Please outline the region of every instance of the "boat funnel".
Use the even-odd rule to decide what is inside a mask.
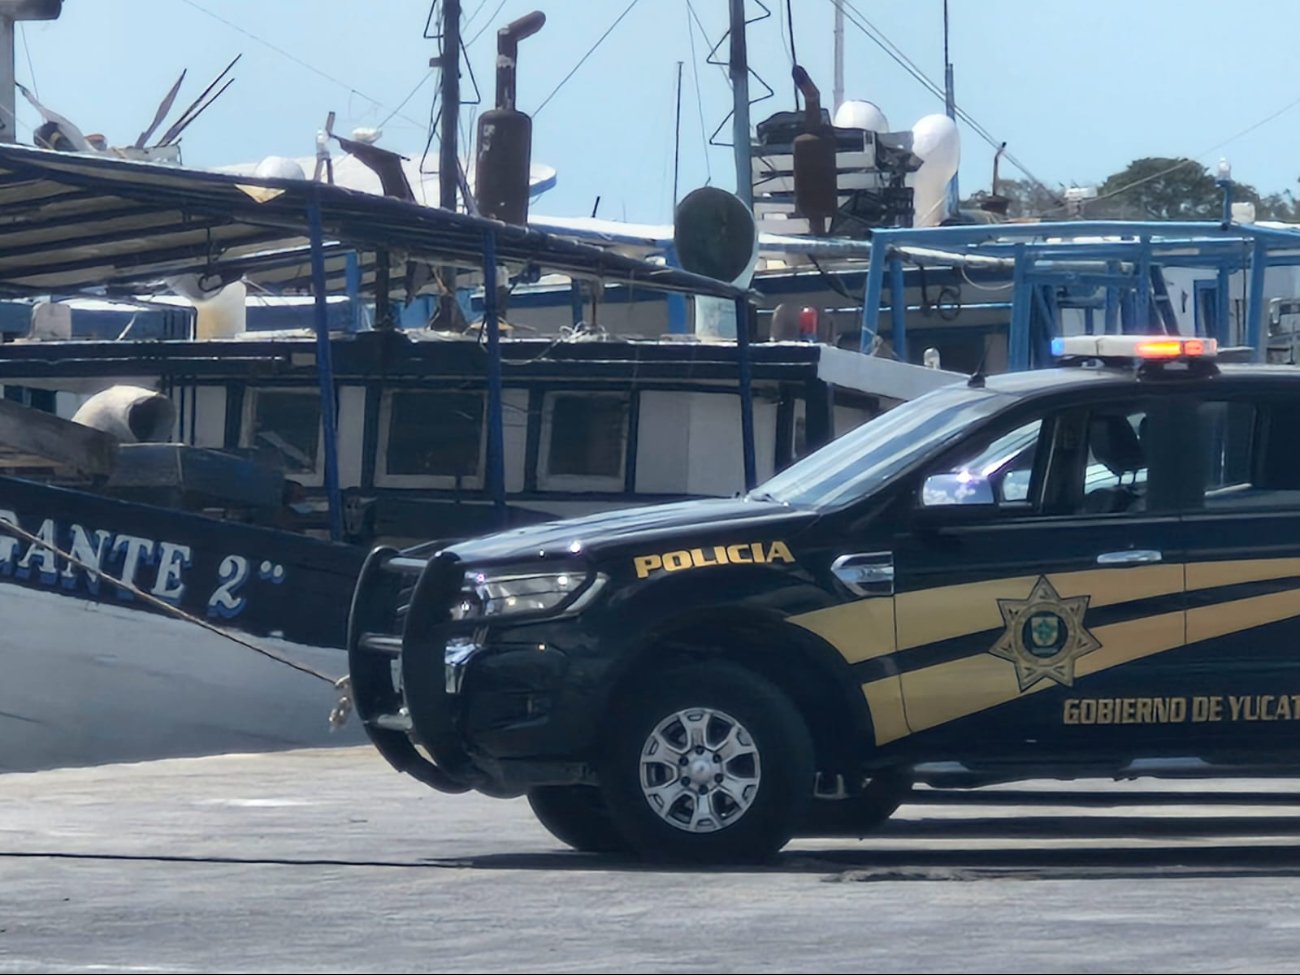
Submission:
[[[527,224],[530,185],[531,145],[531,117],[516,109],[517,54],[519,41],[537,32],[545,24],[545,14],[536,10],[512,22],[498,32],[496,106],[479,116],[475,196],[479,211],[484,216],[519,225]],[[440,178],[448,178],[448,174],[440,174]]]
[[[793,140],[793,178],[796,214],[807,218],[814,236],[825,236],[828,221],[834,216],[838,206],[836,140],[822,116],[819,90],[803,67],[795,65],[792,72],[795,83],[805,98],[804,131]]]

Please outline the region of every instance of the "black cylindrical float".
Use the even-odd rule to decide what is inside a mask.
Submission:
[[[478,143],[476,167],[476,197],[480,214],[512,224],[526,224],[529,200],[529,180],[532,124],[529,115],[513,109],[496,108],[483,112],[478,119]]]

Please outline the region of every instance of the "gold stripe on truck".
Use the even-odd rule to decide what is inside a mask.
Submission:
[[[895,649],[895,609],[893,596],[863,598],[857,601],[791,617],[789,621],[820,636],[833,646],[851,664],[893,653]]]
[[[899,594],[896,598],[897,641],[900,651],[1003,626],[997,599],[1026,599],[1040,576],[1030,575],[934,588]],[[1046,577],[1060,597],[1090,596],[1090,607],[1106,606],[1127,601],[1180,593],[1184,587],[1183,565],[1161,563],[1147,566],[1085,570],[1051,574]]]
[[[1013,701],[1025,695],[1060,686],[1050,681],[1040,681],[1021,692],[1013,663],[986,653],[976,653],[971,656],[901,674],[902,692],[907,702],[906,713],[908,725],[913,732],[921,731]],[[1102,646],[1077,660],[1075,676],[1082,677],[1182,646],[1184,642],[1183,612],[1177,611],[1095,628],[1091,632]]]
[[[1265,581],[1300,575],[1300,558],[1275,558],[1268,559],[1228,560],[1209,562],[1189,563],[1186,567],[1186,587],[1189,591],[1259,581]]]

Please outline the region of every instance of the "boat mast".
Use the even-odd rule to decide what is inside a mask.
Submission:
[[[17,141],[15,89],[15,22],[27,20],[52,20],[60,17],[62,0],[0,0],[0,143],[12,143]]]
[[[746,27],[744,11],[744,0],[729,0],[730,10],[730,47],[729,72],[733,90],[733,139],[736,176],[736,196],[751,210],[753,205],[750,133]]]
[[[0,142],[16,142],[17,127],[16,122],[15,54],[14,46],[15,38],[15,20],[8,15],[0,14]]]
[[[834,0],[835,17],[834,22],[834,57],[832,105],[832,115],[844,101],[844,15],[842,0]]]
[[[679,60],[677,64],[676,83],[676,97],[674,147],[673,185],[672,196],[672,203],[674,210],[678,202],[681,129],[680,131],[681,111],[682,77],[683,62]]]
[[[439,177],[440,207],[452,212],[457,211],[457,192],[459,180],[458,131],[460,96],[459,69],[461,0],[442,0],[441,50],[439,56],[430,63],[440,66],[440,96],[442,101],[439,125],[440,140]],[[434,323],[449,329],[457,318],[456,297],[456,268],[448,264],[440,269],[444,291],[440,296]]]
[[[943,33],[945,77],[945,111],[948,117],[956,123],[954,78],[953,67],[949,54],[949,7],[948,0],[944,0],[943,9]],[[958,175],[955,171],[948,185],[946,210],[949,217],[955,217],[958,213],[960,197],[958,185]]]

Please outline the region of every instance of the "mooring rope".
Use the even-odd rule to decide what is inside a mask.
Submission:
[[[0,519],[0,529],[49,552],[84,570],[93,578],[101,578],[166,614],[191,623],[288,667],[331,684],[342,695],[328,717],[331,728],[342,727],[352,710],[352,694],[349,674],[337,678],[257,644],[167,602],[122,579],[118,578],[8,521]]]

